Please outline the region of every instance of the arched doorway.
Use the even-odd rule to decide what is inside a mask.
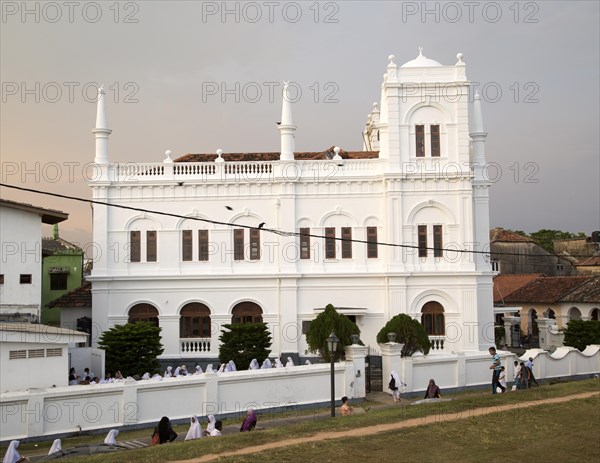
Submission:
[[[600,309],[596,308],[595,308],[591,311],[590,318],[591,320],[598,321],[599,319],[600,313]]]
[[[128,317],[129,315],[128,323],[135,323],[144,321],[153,323],[157,326],[159,326],[158,316],[159,314],[158,310],[153,305],[145,303],[141,303],[133,306],[129,311]]]
[[[259,305],[253,302],[246,301],[237,304],[232,310],[232,324],[253,323],[263,323],[262,315],[263,311]]]
[[[431,350],[440,350],[444,348],[445,325],[444,309],[442,305],[435,301],[430,301],[423,305],[421,312],[422,313],[421,322],[430,339],[431,345]]]

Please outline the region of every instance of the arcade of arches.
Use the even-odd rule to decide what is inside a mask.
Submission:
[[[211,338],[211,313],[209,308],[204,304],[197,302],[192,302],[183,306],[180,312],[180,338]],[[231,324],[248,323],[262,323],[263,310],[258,304],[248,301],[237,303],[232,310]],[[159,326],[159,314],[158,309],[151,304],[145,303],[140,303],[131,307],[128,314],[128,322],[133,323],[147,321]]]

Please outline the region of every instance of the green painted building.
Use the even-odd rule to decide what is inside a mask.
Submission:
[[[60,326],[60,311],[58,307],[48,309],[47,304],[51,301],[74,289],[79,288],[83,282],[83,271],[84,255],[83,250],[76,245],[59,237],[58,226],[54,225],[52,238],[42,238],[42,254],[43,258],[42,269],[42,282],[41,315],[42,323],[55,326]]]

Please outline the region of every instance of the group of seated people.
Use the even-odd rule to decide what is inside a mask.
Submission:
[[[207,416],[207,425],[205,430],[203,431],[198,415],[193,415],[190,419],[190,426],[184,440],[191,440],[201,438],[205,436],[214,437],[222,436],[222,421],[216,419],[213,414]],[[168,417],[164,416],[153,431],[151,445],[163,444],[174,441],[178,435],[173,429],[172,425]],[[246,432],[255,429],[257,421],[257,414],[253,408],[248,408],[246,415],[240,428],[240,432]]]
[[[206,429],[202,431],[200,420],[197,415],[192,416],[190,420],[190,427],[184,440],[191,440],[201,438],[205,436],[210,437],[215,437],[222,436],[222,421],[217,420],[213,414],[207,416],[207,424]],[[176,439],[178,435],[174,430],[169,417],[163,416],[156,427],[154,429],[150,445],[162,444],[172,442]],[[12,440],[1,463],[20,463],[29,461],[28,457],[22,457],[18,451],[20,441]],[[257,421],[257,415],[253,408],[248,408],[246,415],[241,425],[240,432],[246,432],[255,429]],[[115,429],[111,429],[108,433],[102,444],[111,446],[118,445],[117,438],[119,431]],[[61,439],[55,439],[48,453],[49,456],[58,452],[65,454],[62,448]]]
[[[75,368],[71,367],[69,373],[69,378],[68,385],[80,385],[99,384],[112,383],[124,379],[120,371],[115,372],[114,376],[109,373],[108,372],[104,378],[100,378],[92,373],[89,368],[85,368],[82,376],[78,375]]]
[[[213,364],[209,364],[204,372],[201,366],[197,364],[194,372],[189,372],[185,364],[176,367],[168,366],[162,375],[158,374],[151,375],[148,371],[141,376],[137,375],[130,377],[124,378],[120,371],[116,371],[113,377],[110,372],[103,378],[94,375],[89,368],[85,368],[83,375],[78,375],[74,367],[69,370],[69,385],[103,384],[117,382],[130,378],[137,381],[142,380],[161,380],[164,378],[171,378],[188,376],[193,375],[200,375],[204,373],[214,373],[233,372],[238,371],[234,361],[230,360],[229,362],[221,364],[218,369],[213,369]],[[295,366],[292,358],[288,357],[285,366],[279,358],[274,358],[272,362],[268,357],[260,364],[256,358],[251,361],[247,370],[252,370],[276,368],[286,368]],[[311,365],[310,361],[306,360],[305,365]]]

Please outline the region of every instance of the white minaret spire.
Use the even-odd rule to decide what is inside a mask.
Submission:
[[[484,129],[481,105],[481,98],[478,92],[474,95],[473,120],[472,130],[470,134],[472,141],[472,159],[475,181],[485,181],[484,174],[486,167],[485,142],[487,135]]]
[[[108,147],[108,138],[112,131],[108,127],[104,88],[101,85],[98,90],[97,113],[96,126],[92,131],[95,136],[95,164],[109,164]]]
[[[473,122],[470,136],[472,140],[472,162],[474,178],[473,179],[473,202],[474,224],[474,249],[478,251],[484,251],[489,250],[489,231],[490,227],[489,214],[489,188],[491,184],[486,176],[487,172],[485,149],[485,141],[487,134],[484,130],[480,96],[477,92],[474,97],[473,116]],[[491,265],[489,260],[489,256],[479,253],[475,255],[476,270],[491,271]]]
[[[284,82],[282,108],[282,112],[281,121],[278,128],[280,133],[281,147],[280,160],[294,160],[294,142],[296,126],[293,123],[291,103],[288,92],[289,90],[289,82]]]

